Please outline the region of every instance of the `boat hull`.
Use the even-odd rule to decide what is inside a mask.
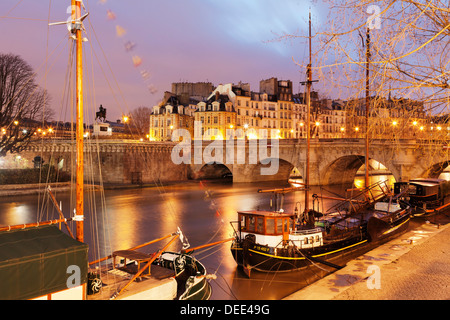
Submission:
[[[231,246],[231,252],[237,264],[243,268],[248,275],[250,270],[256,270],[262,272],[280,272],[297,271],[308,267],[331,266],[335,268],[340,268],[336,263],[343,263],[376,247],[398,236],[406,231],[408,227],[410,218],[409,214],[402,217],[381,230],[379,237],[370,237],[366,230],[340,241],[336,241],[313,248],[305,249],[296,249],[289,246],[285,248],[274,248],[256,243],[248,239],[236,239]]]
[[[174,270],[176,275],[175,277],[178,284],[178,293],[177,295],[179,300],[207,300],[210,298],[212,291],[210,283],[208,281],[206,268],[196,259],[190,255],[171,252],[166,252],[161,256],[161,260],[157,262],[161,266],[168,269]]]

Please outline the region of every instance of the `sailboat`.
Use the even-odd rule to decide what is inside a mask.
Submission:
[[[111,255],[88,263],[88,253],[89,245],[84,242],[84,208],[83,105],[82,33],[84,20],[88,14],[81,15],[82,4],[80,0],[71,0],[71,22],[58,22],[50,25],[68,24],[71,35],[76,44],[76,207],[74,216],[66,219],[59,209],[60,219],[12,226],[0,227],[0,278],[2,282],[0,289],[0,299],[46,299],[50,300],[59,299],[95,300],[112,299],[156,299],[205,300],[211,297],[211,287],[208,280],[212,278],[207,273],[205,267],[189,253],[197,248],[189,248],[189,243],[179,228],[176,232],[135,247],[114,251]],[[137,251],[150,244],[167,239],[171,239],[161,249],[151,253]],[[183,250],[179,252],[168,252],[168,247],[177,239],[182,240]],[[76,231],[74,236],[67,223],[69,221],[75,221]],[[60,230],[57,225],[63,223],[67,226],[67,234]],[[48,190],[54,203],[57,203],[50,191]]]
[[[379,182],[369,186],[366,178],[366,187],[350,198],[343,199],[335,206],[331,208],[332,212],[322,213],[313,209],[309,210],[309,154],[310,132],[310,89],[312,81],[311,60],[311,13],[309,19],[309,62],[307,70],[307,142],[304,194],[305,193],[304,213],[295,212],[287,213],[277,201],[284,198],[286,193],[298,190],[300,188],[281,188],[269,190],[260,190],[259,192],[271,193],[275,199],[275,205],[271,205],[270,210],[238,211],[238,220],[231,223],[234,230],[235,238],[231,246],[231,252],[238,265],[243,267],[244,272],[250,277],[252,269],[263,272],[274,272],[295,271],[314,266],[323,265],[336,269],[343,268],[339,263],[356,254],[365,252],[398,235],[407,229],[410,217],[410,207],[407,203],[393,201],[392,195],[386,182]],[[368,144],[366,150],[366,164],[368,159]],[[312,195],[316,199],[320,196]]]

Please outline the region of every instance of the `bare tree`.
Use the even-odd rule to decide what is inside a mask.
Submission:
[[[1,129],[0,150],[0,156],[5,156],[8,152],[13,153],[21,151],[30,141],[39,123],[49,119],[52,113],[48,106],[49,104],[49,97],[46,91],[40,88],[35,82],[35,74],[31,66],[18,55],[8,54],[0,54],[0,125]]]
[[[391,93],[397,96],[425,101],[430,112],[443,112],[448,105],[450,82],[450,5],[448,0],[351,0],[334,0],[330,2],[330,11],[326,30],[317,33],[317,41],[321,44],[316,47],[320,53],[315,70],[325,79],[330,79],[336,84],[347,84],[347,89],[357,95],[364,91],[364,86],[359,79],[364,79],[364,73],[366,69],[364,45],[367,27],[370,34],[370,83],[372,92],[385,97]]]
[[[141,106],[131,111],[130,128],[132,133],[139,135],[137,136],[145,137],[149,132],[150,118],[151,110],[150,108]]]

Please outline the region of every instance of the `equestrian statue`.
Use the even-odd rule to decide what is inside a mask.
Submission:
[[[100,119],[103,123],[106,119],[106,108],[103,108],[102,105],[100,105],[99,110],[100,111],[96,112],[96,116],[95,120]]]

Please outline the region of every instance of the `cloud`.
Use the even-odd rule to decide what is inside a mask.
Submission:
[[[280,53],[286,53],[286,50],[275,41],[271,42],[278,35],[298,33],[300,29],[305,29],[308,12],[308,6],[305,6],[305,2],[290,0],[281,1],[273,0],[256,0],[234,1],[208,0],[208,2],[213,8],[215,22],[220,26],[221,30],[237,42],[253,45],[264,44],[269,48],[275,49]]]

